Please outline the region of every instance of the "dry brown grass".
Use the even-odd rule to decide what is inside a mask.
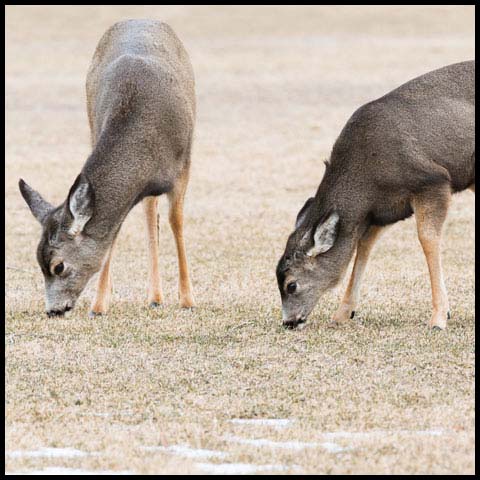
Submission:
[[[339,292],[327,295],[314,312],[309,327],[300,332],[283,331],[274,269],[299,208],[318,185],[329,150],[348,116],[361,104],[426,71],[474,56],[474,7],[123,7],[7,7],[6,91],[6,434],[7,450],[32,450],[42,447],[72,447],[101,455],[71,459],[7,458],[7,472],[36,470],[53,465],[87,469],[129,470],[141,473],[192,473],[198,471],[194,461],[162,453],[146,453],[140,446],[181,444],[230,452],[227,462],[298,465],[304,473],[474,473],[474,197],[470,191],[455,196],[446,225],[443,255],[452,314],[447,332],[429,332],[424,325],[430,314],[430,290],[427,271],[412,219],[393,226],[378,243],[366,275],[358,319],[346,328],[332,330],[325,327],[339,300]],[[90,319],[86,316],[94,282],[89,285],[72,317],[48,320],[43,313],[43,281],[33,253],[40,233],[16,187],[21,176],[55,203],[61,203],[90,150],[83,83],[90,59],[102,32],[117,19],[149,16],[169,22],[184,42],[193,62],[197,82],[198,116],[191,177],[186,206],[186,239],[198,308],[191,312],[176,307],[177,269],[173,239],[166,220],[166,202],[162,199],[161,262],[167,306],[155,312],[146,308],[146,252],[142,208],[134,208],[122,228],[114,261],[115,303],[107,317]],[[374,431],[443,429],[442,436],[398,434],[370,439],[338,439],[337,444],[356,448],[340,455],[317,448],[294,451],[236,444],[223,439],[227,435],[276,440],[320,441],[324,431]],[[294,418],[297,422],[285,429],[232,425],[228,420],[237,417]]]

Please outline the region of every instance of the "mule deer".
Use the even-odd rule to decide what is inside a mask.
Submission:
[[[373,245],[386,226],[415,214],[418,234],[429,268],[434,312],[428,325],[444,330],[449,315],[449,305],[441,267],[440,248],[441,233],[452,193],[469,188],[474,191],[475,173],[475,105],[474,60],[447,66],[415,78],[384,96],[359,108],[348,121],[334,145],[322,180],[314,198],[310,198],[299,212],[294,231],[289,237],[285,251],[277,266],[277,278],[282,300],[284,326],[292,328],[304,323],[322,294],[342,278],[355,250],[356,256],[350,280],[344,297],[332,321],[335,326],[353,317],[359,297],[360,281]]]
[[[195,118],[194,76],[188,56],[181,42],[167,24],[148,20],[130,20],[116,23],[105,32],[96,49],[87,77],[86,87],[88,116],[93,150],[62,204],[55,208],[22,180],[18,183],[21,193],[43,230],[37,252],[37,258],[44,276],[46,291],[46,308],[48,316],[61,315],[72,308],[92,275],[101,269],[96,296],[91,308],[91,314],[103,314],[108,309],[112,287],[110,267],[116,237],[125,218],[134,205],[142,200],[148,233],[149,264],[148,299],[153,307],[163,302],[158,263],[158,222],[157,203],[159,194],[167,194],[170,202],[169,220],[176,242],[179,266],[179,297],[182,308],[194,306],[183,237],[183,203],[188,181],[192,140]]]

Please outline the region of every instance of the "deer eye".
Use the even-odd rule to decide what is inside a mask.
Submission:
[[[55,275],[60,275],[64,270],[64,266],[63,262],[61,262],[54,267],[54,271]]]
[[[287,286],[287,291],[289,294],[293,294],[296,291],[297,287],[297,283],[295,282],[289,282]]]

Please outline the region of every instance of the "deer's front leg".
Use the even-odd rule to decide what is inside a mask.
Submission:
[[[111,276],[111,261],[116,240],[114,240],[104,260],[99,276],[97,285],[96,296],[91,306],[90,315],[91,316],[101,315],[107,312],[111,299],[113,288],[113,284]]]
[[[426,258],[430,276],[432,293],[433,313],[429,323],[430,328],[446,329],[447,318],[450,318],[448,297],[443,277],[440,246],[441,244],[441,232],[447,213],[451,194],[449,185],[443,185],[416,196],[412,203],[416,219],[418,236]]]
[[[332,326],[342,324],[353,318],[359,298],[361,279],[365,270],[370,253],[375,242],[378,238],[380,233],[386,228],[372,225],[368,229],[358,242],[357,250],[354,264],[351,276],[345,293],[341,303],[330,324]]]
[[[143,201],[147,230],[147,239],[149,260],[148,261],[148,301],[151,307],[160,306],[163,302],[163,296],[160,277],[159,266],[159,229],[158,206],[158,197],[149,196],[145,198]]]

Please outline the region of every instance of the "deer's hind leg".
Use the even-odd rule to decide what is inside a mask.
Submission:
[[[148,263],[148,302],[151,307],[160,306],[163,302],[163,296],[159,268],[159,226],[158,203],[158,197],[154,196],[148,196],[143,201],[147,231]]]
[[[412,205],[416,219],[418,236],[424,252],[427,261],[430,277],[432,293],[433,313],[429,322],[430,328],[446,329],[447,318],[450,318],[448,297],[444,281],[441,260],[441,238],[442,228],[447,214],[451,196],[450,186],[447,183],[428,190],[417,195],[413,198]]]
[[[329,326],[334,326],[345,323],[354,316],[356,306],[359,300],[361,280],[367,264],[369,256],[375,243],[386,227],[371,225],[358,242],[357,250],[354,264],[350,279],[345,293],[341,303],[332,320]]]
[[[168,195],[170,204],[169,217],[170,225],[175,238],[178,258],[179,272],[179,299],[181,307],[188,308],[194,306],[194,300],[188,267],[185,247],[183,233],[183,215],[184,197],[188,182],[188,169],[185,169],[183,174],[179,177],[172,190]]]

